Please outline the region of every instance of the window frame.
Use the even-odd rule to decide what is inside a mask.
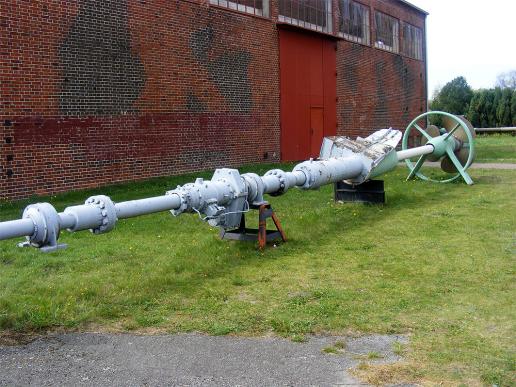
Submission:
[[[412,24],[404,21],[402,21],[401,24],[402,37],[401,42],[401,53],[406,56],[410,57],[410,58],[422,61],[424,60],[424,33],[423,29]],[[416,32],[415,36],[417,37],[417,33],[421,34],[419,36],[420,40],[412,39],[408,42],[405,35],[405,27],[412,29]],[[410,50],[407,50],[407,45],[409,42],[411,46]]]
[[[339,21],[338,36],[352,42],[362,44],[369,46],[371,45],[371,7],[358,1],[353,0],[339,0]],[[351,33],[346,33],[341,30],[341,26],[345,24],[344,20],[343,5],[346,1],[351,5],[357,5],[363,9],[366,13],[362,19],[366,22],[362,24],[362,26],[365,32],[365,36],[360,37]]]
[[[400,19],[381,11],[374,9],[374,47],[382,50],[396,54],[400,54]],[[384,42],[378,39],[378,28],[376,14],[378,14],[383,17],[387,17],[387,19],[391,19],[394,23],[391,28],[392,41],[392,46],[384,43]]]
[[[285,1],[285,0],[278,0],[278,21],[284,23],[315,31],[322,33],[333,35],[334,34],[333,21],[334,13],[333,0],[320,0],[324,3],[325,7],[324,13],[326,17],[326,26],[321,25],[308,22],[304,20],[281,14],[281,9],[280,2]],[[294,2],[298,2],[301,0],[287,0],[291,3]]]
[[[262,9],[258,8],[241,4],[235,1],[227,0],[209,0],[209,5],[232,11],[244,14],[270,19],[270,8],[271,0],[262,0]]]

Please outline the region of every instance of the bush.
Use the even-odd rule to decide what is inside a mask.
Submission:
[[[508,87],[497,87],[490,89],[481,89],[473,91],[468,84],[464,77],[458,77],[448,83],[439,91],[435,95],[429,106],[432,111],[438,110],[460,115],[464,115],[470,120],[474,127],[479,127],[483,128],[494,127],[516,126],[516,91]],[[430,122],[441,127],[441,123],[438,117],[431,117]]]

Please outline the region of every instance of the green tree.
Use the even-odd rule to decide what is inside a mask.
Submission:
[[[486,103],[485,107],[487,115],[487,126],[485,127],[496,127],[496,106],[494,105],[495,95],[496,93],[494,89],[487,89],[486,92]]]
[[[479,96],[478,108],[479,120],[479,127],[484,128],[485,128],[489,127],[488,108],[488,99],[487,94],[488,96],[488,91],[484,89],[477,91],[477,92]]]
[[[429,104],[429,107],[431,111],[441,111],[445,110],[436,95],[434,98]],[[441,116],[430,116],[430,120],[429,118],[431,124],[436,125],[440,127],[442,126],[442,121],[440,117]]]
[[[443,110],[450,113],[464,115],[468,110],[469,104],[473,96],[473,92],[471,88],[464,77],[460,76],[447,83],[438,93],[434,99],[435,103]]]
[[[512,89],[506,88],[501,91],[501,96],[498,103],[496,110],[497,126],[501,127],[506,126],[511,126],[511,109]]]
[[[502,90],[499,86],[494,89],[493,96],[493,104],[492,106],[494,117],[492,120],[490,125],[493,127],[498,127],[499,125],[499,121],[500,121],[498,117],[499,112],[498,111],[501,104],[500,104],[502,97]]]
[[[515,89],[512,94],[511,103],[511,117],[512,125],[515,126],[516,126],[516,89]]]
[[[471,122],[474,127],[479,127],[481,126],[480,117],[479,110],[480,112],[480,92],[474,92],[474,94],[470,102],[469,108],[467,113],[466,115],[467,119]]]
[[[438,110],[460,115],[464,115],[468,112],[470,100],[473,96],[473,92],[471,88],[464,77],[460,76],[447,83],[443,88],[435,92],[432,100],[429,105],[431,111]],[[442,124],[439,117],[431,116],[430,121],[433,125],[441,126]]]

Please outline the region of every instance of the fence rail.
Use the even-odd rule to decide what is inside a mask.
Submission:
[[[492,133],[511,133],[516,136],[516,127],[499,127],[497,128],[475,128],[475,132],[478,133],[483,133],[487,134]]]

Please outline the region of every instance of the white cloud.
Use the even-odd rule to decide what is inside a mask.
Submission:
[[[413,4],[429,12],[427,20],[428,63],[429,81],[428,89],[430,97],[437,85],[443,85],[458,76],[463,75],[473,88],[484,88],[493,87],[498,74],[516,68],[516,48],[513,43],[514,30],[516,22],[516,1],[506,0],[473,1],[468,0],[408,0]]]

